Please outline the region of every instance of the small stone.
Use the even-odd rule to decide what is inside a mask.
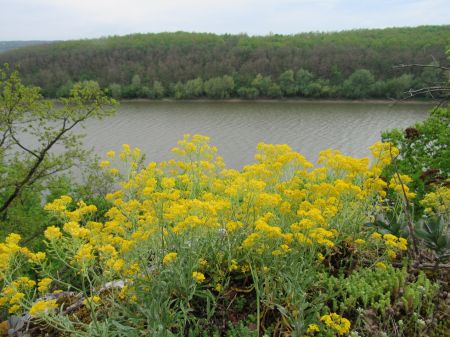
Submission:
[[[0,323],[0,336],[7,336],[8,334],[9,326],[7,321],[4,321]]]

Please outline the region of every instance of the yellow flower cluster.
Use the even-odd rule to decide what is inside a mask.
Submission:
[[[204,274],[200,272],[195,271],[192,273],[192,277],[197,283],[201,283],[205,280],[205,276]]]
[[[378,176],[383,168],[383,167],[391,163],[393,159],[399,155],[399,149],[395,147],[392,143],[388,142],[377,142],[369,148],[373,156],[376,160],[373,166],[374,171]]]
[[[416,197],[416,193],[410,191],[410,190],[407,184],[408,184],[412,182],[412,178],[406,175],[399,174],[395,174],[391,179],[390,182],[389,187],[394,191],[400,195],[401,197],[405,197],[409,199],[412,199]]]
[[[306,332],[309,334],[309,333],[313,333],[321,331],[320,330],[319,326],[315,324],[309,324]]]
[[[29,313],[32,316],[37,316],[43,314],[48,314],[52,311],[58,308],[58,306],[56,302],[56,300],[44,300],[34,303],[31,307]]]
[[[446,217],[450,217],[450,188],[445,186],[441,186],[434,191],[427,194],[423,198],[420,203],[425,207],[425,213],[438,215],[442,215]]]
[[[407,239],[393,235],[394,234],[387,233],[383,235],[377,232],[373,232],[370,237],[376,241],[382,242],[385,245],[387,254],[390,258],[395,259],[398,253],[408,250],[408,244]]]
[[[19,311],[22,307],[23,301],[27,296],[26,294],[32,291],[32,289],[36,286],[36,282],[32,280],[27,277],[21,277],[4,286],[0,294],[0,306],[9,306],[9,313],[13,314]]]
[[[41,293],[46,293],[48,291],[49,287],[52,282],[52,279],[50,278],[42,278],[38,283],[38,291]]]
[[[200,135],[186,135],[172,151],[180,158],[158,163],[152,162],[144,166],[140,150],[124,144],[120,153],[108,152],[108,170],[115,169],[113,159],[127,164],[128,172],[119,175],[121,189],[105,196],[112,206],[96,220],[97,207],[81,202],[75,203],[70,196],[63,196],[46,205],[45,209],[60,216],[63,226],[49,226],[44,233],[49,249],[66,263],[78,276],[96,272],[95,279],[105,283],[120,279],[126,284],[119,297],[137,300],[132,291],[136,278],[149,277],[149,265],[169,271],[179,264],[173,262],[181,256],[183,249],[205,238],[220,238],[229,243],[232,256],[224,258],[221,252],[213,252],[209,255],[202,254],[192,257],[193,265],[191,282],[201,283],[212,280],[212,288],[222,289],[226,273],[247,273],[254,270],[246,257],[268,258],[255,269],[262,272],[272,270],[271,264],[300,252],[311,254],[314,260],[321,260],[349,235],[348,222],[352,220],[353,226],[361,226],[368,220],[374,204],[385,196],[386,183],[379,177],[381,170],[398,151],[391,144],[379,143],[372,148],[376,160],[371,164],[368,158],[359,159],[346,156],[337,151],[324,151],[319,156],[319,165],[315,166],[287,145],[273,145],[261,143],[257,146],[256,163],[244,167],[242,171],[226,169],[215,147],[208,144],[210,138]],[[0,246],[0,271],[7,270],[16,253],[24,254],[28,259],[41,263],[47,256],[25,250],[18,245],[21,237],[11,234]],[[407,248],[405,239],[384,237],[387,248],[403,250]],[[42,300],[33,305],[33,314],[52,311],[56,303]],[[347,328],[346,320],[331,316],[326,321],[340,326],[339,334]],[[37,291],[43,293],[47,290],[52,280],[44,277],[37,286]],[[213,265],[223,269],[214,276],[209,269]],[[14,305],[21,299],[13,299],[8,294],[7,303]],[[365,239],[361,238],[354,243],[362,245]]]
[[[62,213],[66,211],[68,204],[72,203],[72,198],[69,196],[64,195],[50,203],[46,204],[44,208],[45,210],[55,212]]]
[[[36,264],[42,263],[46,259],[46,255],[44,252],[40,252],[32,253],[29,249],[25,247],[21,247],[19,244],[21,237],[19,234],[11,233],[6,238],[4,243],[0,243],[0,281],[4,279],[7,272],[10,266],[16,258],[23,256],[27,258],[29,262]]]
[[[328,315],[324,315],[321,317],[321,321],[334,330],[340,335],[344,335],[350,331],[351,324],[349,320],[335,313],[331,313]]]
[[[59,228],[54,226],[50,226],[44,231],[44,235],[46,239],[50,241],[60,238],[62,235],[62,234]]]
[[[177,257],[177,253],[175,252],[171,252],[167,254],[166,254],[163,259],[163,263],[166,264],[168,264],[175,260]]]

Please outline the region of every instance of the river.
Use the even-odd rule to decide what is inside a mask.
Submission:
[[[393,104],[377,102],[269,101],[227,102],[179,101],[169,102],[134,101],[122,102],[115,116],[101,120],[89,121],[84,132],[87,136],[85,140],[86,147],[94,147],[94,151],[102,157],[109,150],[119,150],[123,142],[138,147],[147,155],[147,161],[163,161],[174,157],[170,150],[185,133],[199,133],[211,137],[211,143],[217,146],[228,167],[239,168],[246,164],[252,163],[257,143],[287,143],[295,150],[301,153],[314,163],[320,150],[329,148],[338,149],[346,154],[360,157],[368,155],[368,147],[380,138],[380,133],[384,130],[394,128],[403,128],[426,118],[432,105],[424,103],[401,103]]]

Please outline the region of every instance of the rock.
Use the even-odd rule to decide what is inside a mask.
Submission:
[[[4,321],[0,323],[0,336],[6,336],[8,335],[9,325],[7,321]]]

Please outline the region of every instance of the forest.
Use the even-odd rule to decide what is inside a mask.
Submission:
[[[67,97],[74,83],[86,80],[96,80],[113,98],[142,98],[159,99],[163,98],[190,99],[206,98],[215,99],[240,98],[246,99],[267,98],[298,98],[397,99],[408,95],[409,89],[420,89],[434,83],[444,83],[449,79],[448,71],[430,67],[400,67],[407,64],[438,65],[445,66],[448,61],[445,55],[446,46],[450,44],[450,25],[407,28],[366,29],[327,33],[314,32],[291,35],[274,34],[262,36],[177,32],[173,33],[141,34],[59,42],[14,49],[0,54],[0,64],[7,63],[20,69],[24,83],[41,87],[45,97]]]

